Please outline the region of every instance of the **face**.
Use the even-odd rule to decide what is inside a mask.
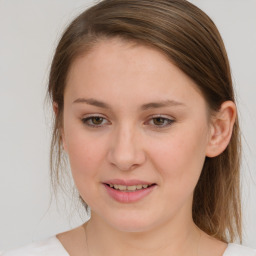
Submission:
[[[145,46],[113,39],[99,42],[88,54],[76,59],[72,65],[67,81],[64,97],[63,141],[64,148],[69,156],[73,178],[81,196],[91,209],[92,218],[98,218],[116,229],[124,231],[145,231],[168,223],[176,219],[184,223],[191,218],[193,192],[201,172],[207,149],[209,134],[209,126],[206,102],[191,79],[168,60],[163,54],[156,50]]]

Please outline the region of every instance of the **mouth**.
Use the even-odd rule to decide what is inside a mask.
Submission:
[[[121,203],[134,203],[141,200],[146,197],[155,192],[153,192],[157,186],[157,183],[153,183],[146,181],[132,179],[134,180],[111,179],[113,180],[110,180],[106,181],[102,184],[105,186],[107,194],[113,199],[118,202]]]
[[[155,183],[149,184],[141,184],[128,186],[124,185],[116,184],[110,184],[104,183],[104,184],[113,189],[116,190],[124,192],[134,192],[140,190],[144,190],[153,186],[157,186],[156,185]]]

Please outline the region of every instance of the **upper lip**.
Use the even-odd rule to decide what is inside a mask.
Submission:
[[[108,180],[102,183],[108,184],[125,185],[125,186],[142,185],[151,185],[156,183],[145,181],[134,179],[129,180],[117,179],[110,179],[112,180]]]

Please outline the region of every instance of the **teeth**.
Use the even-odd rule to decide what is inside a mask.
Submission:
[[[127,191],[132,191],[139,190],[143,188],[144,189],[150,186],[151,185],[134,185],[130,186],[120,185],[114,184],[110,184],[108,185],[112,188],[118,189],[116,190]]]
[[[138,189],[142,189],[142,185],[137,185],[136,188]]]
[[[123,190],[121,191],[126,190],[126,186],[122,185],[118,185],[119,190]]]
[[[127,189],[130,191],[135,191],[136,189],[136,185],[132,186],[127,186]]]

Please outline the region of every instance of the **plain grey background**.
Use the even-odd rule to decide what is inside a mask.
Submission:
[[[0,250],[23,245],[32,241],[45,238],[81,224],[85,220],[76,213],[70,199],[66,198],[60,201],[60,206],[57,210],[55,203],[49,208],[50,194],[49,163],[49,151],[51,124],[51,112],[44,104],[49,69],[54,49],[63,30],[73,18],[91,4],[93,0],[0,0],[0,146]],[[237,94],[238,105],[243,136],[243,165],[242,165],[244,244],[256,248],[256,120],[256,67],[255,63],[256,57],[256,0],[190,0],[204,10],[214,21],[222,34],[230,59],[235,89]]]

